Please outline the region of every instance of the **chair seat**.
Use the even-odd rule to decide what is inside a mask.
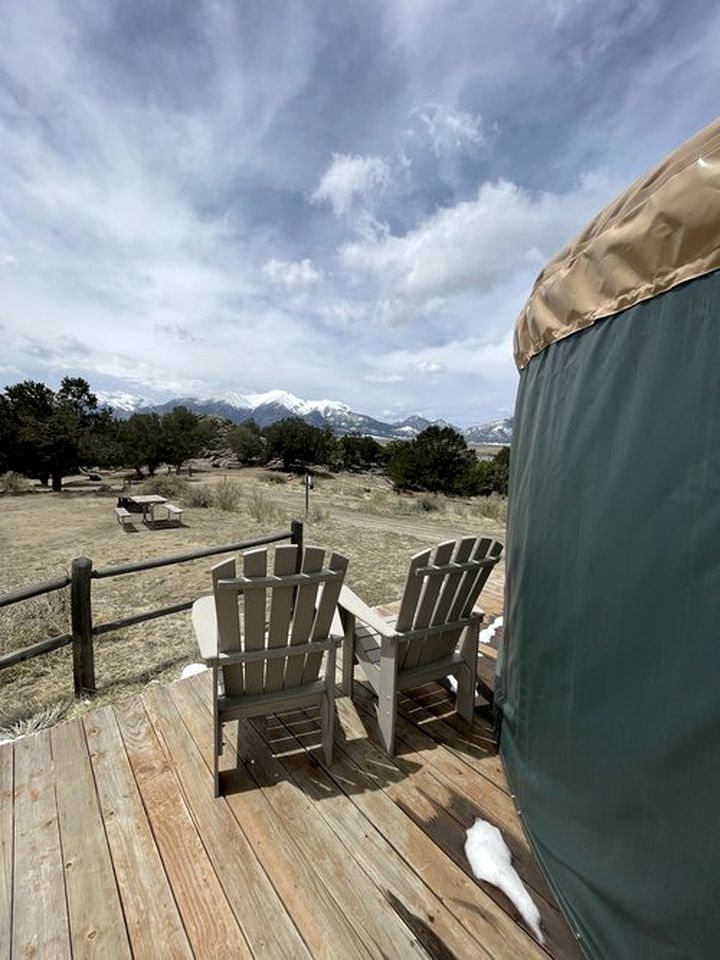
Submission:
[[[223,722],[248,717],[282,712],[315,704],[326,694],[326,685],[324,680],[319,680],[312,683],[295,687],[291,690],[235,697],[231,696],[218,696],[218,709]]]

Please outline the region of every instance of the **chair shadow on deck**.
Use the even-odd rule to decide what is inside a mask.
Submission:
[[[333,763],[328,766],[324,761],[322,747],[322,720],[319,708],[309,707],[227,723],[224,730],[224,750],[220,773],[223,796],[272,786],[282,781],[290,783],[313,801],[389,788],[422,773],[432,752],[446,746],[460,759],[465,756],[477,761],[497,757],[497,746],[490,724],[479,715],[472,727],[456,715],[453,696],[435,683],[400,696],[396,753],[389,758],[378,741],[375,704],[369,687],[356,682],[354,702],[337,692]],[[209,672],[181,683],[191,685],[209,718],[213,707]],[[209,740],[213,731],[203,718],[202,738]],[[208,793],[212,791],[212,776],[208,773]]]

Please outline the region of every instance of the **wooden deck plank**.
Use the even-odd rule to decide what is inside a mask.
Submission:
[[[445,748],[435,745],[415,728],[402,730],[405,738],[420,742],[421,749],[410,748],[393,758],[404,779],[385,787],[388,793],[405,812],[423,828],[430,839],[452,859],[472,880],[472,874],[464,853],[465,831],[478,817],[491,822],[500,829],[511,851],[515,868],[532,895],[540,911],[547,950],[556,957],[580,957],[575,940],[561,914],[525,838],[518,815],[509,797],[489,782],[482,780],[453,758]],[[355,706],[359,708],[358,726],[353,729],[346,718],[345,730],[359,736],[374,712],[369,693],[358,685]],[[518,923],[521,919],[506,897],[494,886],[483,883],[483,889]]]
[[[13,796],[14,788],[14,756],[13,745],[9,743],[0,746],[0,960],[9,960],[11,948],[12,920],[13,830],[14,808]]]
[[[167,754],[171,756],[187,803],[224,892],[255,956],[271,958],[307,958],[311,956],[308,950],[225,800],[213,798],[212,776],[196,745],[174,709],[167,689],[158,686],[144,693],[145,708]]]
[[[249,794],[228,794],[227,801],[239,816],[238,800],[253,798],[256,804],[260,792],[273,810],[275,820],[287,822],[293,840],[316,872],[341,912],[352,926],[355,938],[362,940],[373,956],[390,957],[429,956],[415,937],[389,906],[384,897],[324,819],[318,816],[315,804],[290,780],[281,763],[274,758],[252,724],[243,725],[241,751],[247,762],[245,768],[253,779],[244,783],[250,790]],[[210,686],[197,677],[192,684],[174,685],[172,689],[173,696],[186,719],[207,729],[211,721]],[[268,828],[265,824],[268,816],[246,816],[244,811],[242,823],[262,825],[261,841]]]
[[[460,761],[466,764],[478,774],[509,794],[509,789],[498,754],[494,737],[490,728],[481,721],[476,721],[471,729],[456,713],[454,700],[439,684],[431,684],[419,691],[402,691],[398,697],[398,712],[438,743],[444,746]]]
[[[51,730],[50,736],[55,774],[56,796],[64,865],[72,952],[74,958],[130,958],[131,954],[121,906],[82,727],[79,721],[59,724]]]
[[[71,952],[61,846],[58,826],[49,732],[45,730],[37,734],[21,738],[14,743],[15,762],[14,807],[14,856],[12,944],[12,955],[19,957],[34,957],[71,958]]]
[[[320,882],[308,860],[298,850],[295,840],[296,826],[284,807],[278,814],[242,765],[225,776],[225,800],[264,868],[284,905],[314,957],[331,958],[339,955],[357,960],[366,960],[370,955],[324,885]],[[185,725],[209,768],[212,761],[212,720],[210,690],[204,704],[193,693],[193,684],[171,684],[168,690],[178,714],[177,722]],[[235,749],[233,743],[236,724],[228,724],[225,731],[225,749],[234,760]]]
[[[405,861],[431,889],[443,889],[445,897],[457,919],[478,939],[493,957],[515,959],[520,956],[546,956],[542,950],[525,930],[520,928],[486,892],[457,867],[397,805],[383,788],[389,783],[406,779],[382,749],[368,740],[364,730],[357,739],[337,740],[336,749],[341,755],[329,772],[337,782],[352,784],[351,797]],[[343,728],[352,729],[351,714],[356,709],[348,699],[340,699],[337,705]]]
[[[317,873],[297,842],[298,823],[291,816],[292,810],[280,800],[280,813],[270,801],[270,797],[257,788],[257,784],[250,772],[254,764],[247,768],[241,763],[225,774],[225,799],[257,855],[261,857],[265,870],[313,956],[330,959],[339,955],[360,959],[380,955],[365,946]],[[212,759],[212,728],[209,700],[203,702],[193,694],[192,685],[172,685],[169,689],[174,704],[207,763]],[[237,724],[226,727],[225,748],[235,764],[234,736]],[[330,856],[329,851],[323,851],[324,858]],[[242,724],[243,736],[248,725]],[[314,851],[315,859],[318,854],[317,846]]]
[[[212,728],[207,674],[163,688],[153,686],[140,697],[73,722],[0,749],[0,798],[11,801],[0,804],[0,960],[12,957],[19,927],[10,925],[24,897],[25,942],[35,950],[51,915],[65,938],[61,949],[37,949],[37,956],[203,956],[279,957],[366,960],[370,957],[471,957],[576,959],[580,956],[526,843],[496,751],[491,726],[481,716],[472,731],[454,716],[454,698],[434,683],[400,697],[397,756],[390,761],[376,742],[374,705],[365,686],[357,683],[355,703],[339,698],[334,764],[328,769],[317,762],[318,716],[312,709],[245,722],[236,757],[233,723],[225,730],[226,767],[226,797],[214,801],[210,768]],[[518,872],[540,908],[547,953],[534,942],[502,893],[474,880],[464,857],[464,831],[477,815],[499,826],[507,840]],[[21,877],[16,839],[47,857],[46,843],[22,834],[18,819],[55,832],[54,880],[46,882],[32,857],[20,856],[42,888],[39,897],[28,893],[28,871]],[[152,931],[143,909],[156,915],[159,898],[171,920],[169,937],[161,919]],[[112,947],[108,932],[115,922],[120,949]],[[29,752],[21,766],[15,754]]]
[[[142,957],[154,957],[161,951],[163,957],[192,958],[192,952],[139,795],[112,708],[104,707],[85,717],[84,726],[101,808],[133,954]]]
[[[411,765],[426,768],[437,778],[454,789],[462,791],[467,797],[482,807],[486,818],[503,825],[514,845],[515,852],[529,854],[529,847],[509,794],[491,781],[477,776],[476,772],[442,744],[438,743],[423,730],[399,715],[398,722],[398,749],[396,760],[401,768]],[[363,684],[356,684],[354,704],[370,739],[377,740],[374,730],[375,718],[375,708],[371,691]]]
[[[134,698],[113,707],[138,789],[186,931],[195,955],[200,958],[223,958],[231,951],[233,957],[244,958],[252,955],[213,869],[195,825],[182,797],[179,783],[173,771],[171,759],[165,756],[140,698]]]
[[[346,847],[348,852],[366,871],[391,907],[434,957],[487,957],[492,956],[484,947],[457,919],[447,904],[456,891],[448,889],[436,892],[426,885],[407,864],[356,803],[351,801],[347,790],[373,790],[375,785],[362,783],[358,787],[335,759],[332,768],[337,774],[337,779],[331,778],[323,768],[309,764],[306,753],[282,753],[278,760],[297,786],[314,802],[318,814],[324,817]],[[251,722],[271,752],[276,748],[279,738],[288,736],[295,742],[292,730],[294,722],[303,723],[304,717],[299,713],[280,718],[257,718]]]

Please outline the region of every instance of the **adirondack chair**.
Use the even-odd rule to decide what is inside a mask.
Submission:
[[[306,547],[301,557],[297,545],[284,545],[276,548],[272,575],[268,573],[267,548],[252,550],[243,555],[243,575],[237,577],[235,559],[227,559],[212,568],[213,594],[193,603],[192,620],[201,658],[213,668],[214,755],[215,797],[220,795],[219,760],[223,747],[223,723],[315,704],[321,708],[324,756],[329,765],[332,760],[334,716],[335,650],[341,639],[330,632],[347,564],[346,558],[332,552],[325,565],[325,548]],[[324,656],[326,670],[320,675]]]
[[[343,631],[343,692],[352,696],[354,664],[358,661],[378,700],[378,721],[381,739],[389,756],[394,752],[398,691],[453,674],[458,684],[456,707],[458,713],[471,724],[474,714],[478,636],[482,615],[473,609],[492,569],[501,557],[502,543],[488,538],[467,537],[456,541],[442,542],[434,550],[428,549],[412,556],[397,619],[388,619],[362,601],[348,586],[342,586],[339,599],[339,613]]]

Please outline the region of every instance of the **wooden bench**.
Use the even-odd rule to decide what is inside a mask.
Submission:
[[[122,507],[115,507],[115,511],[118,522],[124,527],[129,524],[132,524],[134,520],[133,516],[126,508]]]
[[[171,517],[178,523],[182,523],[182,519],[183,509],[171,503],[168,502],[162,505],[167,511],[169,521]]]

